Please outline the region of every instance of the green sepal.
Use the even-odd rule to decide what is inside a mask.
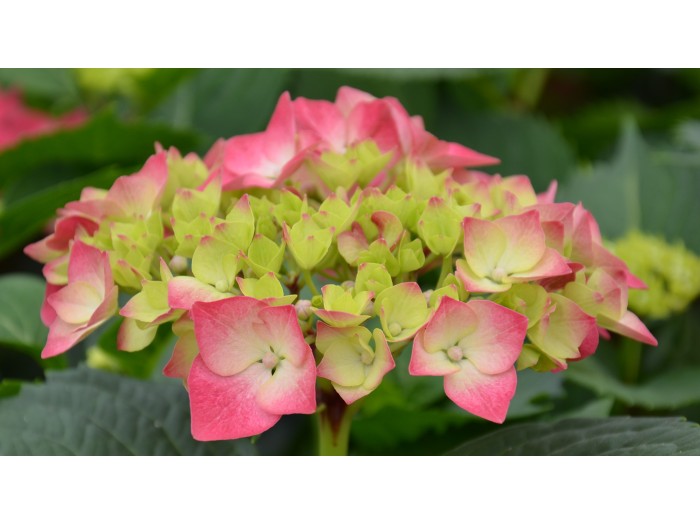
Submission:
[[[405,340],[411,338],[427,321],[430,313],[425,296],[416,283],[407,282],[398,284],[381,292],[376,298],[374,305],[375,313],[379,315],[382,328],[387,337],[387,341],[392,342]]]
[[[391,277],[384,264],[367,262],[360,264],[356,277],[355,284],[355,290],[359,292],[368,291],[372,292],[376,295],[393,285]]]
[[[245,258],[246,263],[259,278],[270,272],[278,275],[284,259],[285,249],[285,242],[279,245],[264,235],[256,234],[251,243]]]
[[[270,272],[259,278],[237,278],[238,285],[243,295],[261,300],[268,299],[273,299],[274,305],[278,306],[291,304],[296,300],[297,295],[285,295],[283,287],[277,278],[274,273]]]
[[[304,270],[310,270],[317,266],[327,254],[333,240],[333,228],[323,228],[314,221],[311,216],[307,214],[303,214],[300,221],[295,224],[290,228],[285,224],[283,226],[283,235],[297,264]]]
[[[240,250],[233,245],[211,236],[204,236],[194,252],[192,259],[192,273],[199,280],[213,286],[220,292],[230,292],[235,284],[235,277],[241,269]]]
[[[431,197],[418,222],[417,227],[419,235],[423,241],[428,247],[432,253],[445,257],[452,254],[460,239],[462,232],[460,216],[448,205],[444,199],[437,197]]]
[[[425,263],[425,257],[420,239],[415,239],[411,241],[408,241],[408,235],[404,235],[399,246],[398,255],[399,273],[405,273],[412,272],[422,268]]]
[[[190,222],[203,213],[207,217],[215,216],[218,212],[221,199],[221,180],[217,177],[207,184],[207,186],[201,190],[186,188],[181,188],[176,191],[173,199],[171,211],[173,216],[179,221]]]

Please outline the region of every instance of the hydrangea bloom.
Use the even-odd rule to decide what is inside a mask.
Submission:
[[[164,374],[182,379],[190,394],[193,436],[203,440],[241,438],[266,431],[285,414],[316,412],[329,419],[373,393],[398,364],[395,358],[411,344],[410,374],[443,376],[446,396],[461,408],[490,421],[503,422],[517,386],[517,370],[557,371],[595,352],[600,334],[614,332],[654,345],[657,340],[627,307],[628,290],[644,287],[621,260],[605,248],[594,217],[580,205],[555,202],[556,184],[538,196],[526,176],[490,176],[472,168],[497,163],[496,159],[433,136],[392,97],[380,99],[351,88],[341,88],[334,102],[296,99],[283,94],[265,131],[218,141],[204,158],[159,148],[138,173],[118,179],[110,190],[85,189],[80,199],[62,208],[53,234],[25,248],[27,254],[46,265],[47,297],[42,317],[51,328],[45,356],[65,351],[117,312],[116,289],[131,295],[118,312],[123,319],[117,343],[125,351],[137,351],[151,343],[159,326],[170,323],[177,340]]]

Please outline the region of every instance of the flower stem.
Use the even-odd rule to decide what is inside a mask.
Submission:
[[[347,456],[352,418],[360,406],[357,402],[347,406],[334,390],[319,389],[319,405],[323,407],[317,412],[318,440],[318,456]]]
[[[622,378],[625,383],[631,384],[635,384],[639,382],[639,377],[641,369],[642,353],[642,345],[640,342],[628,339],[623,339],[622,346],[620,354],[622,362]]]
[[[310,289],[313,295],[320,295],[320,293],[313,281],[312,275],[308,269],[304,269],[302,273],[304,277],[304,282],[306,286]]]

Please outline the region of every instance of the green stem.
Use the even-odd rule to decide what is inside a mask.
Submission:
[[[622,378],[625,383],[631,384],[635,384],[639,382],[639,377],[641,368],[642,352],[642,343],[629,339],[624,339],[622,343],[621,353],[622,367]]]
[[[318,441],[318,455],[323,456],[347,456],[352,419],[359,407],[358,401],[347,406],[334,390],[324,390],[319,391],[321,409],[317,413]]]
[[[311,291],[313,295],[321,295],[315,284],[309,270],[306,269],[302,271],[302,275],[304,276],[304,280],[305,284]]]
[[[443,258],[442,262],[441,271],[436,287],[436,289],[442,287],[443,283],[447,276],[451,273],[453,268],[452,265],[452,254],[450,254]]]

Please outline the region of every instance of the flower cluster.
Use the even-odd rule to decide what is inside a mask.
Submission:
[[[349,405],[374,391],[395,366],[395,356],[412,345],[409,373],[444,377],[445,394],[461,408],[493,422],[503,422],[517,383],[516,368],[556,371],[595,352],[599,337],[613,331],[649,344],[657,343],[639,319],[627,309],[628,289],[644,287],[623,262],[604,247],[595,219],[581,205],[554,202],[556,186],[538,196],[526,176],[490,176],[471,168],[497,163],[496,159],[433,136],[393,98],[378,99],[351,88],[341,88],[334,103],[282,96],[265,131],[218,141],[204,158],[159,148],[138,173],[119,178],[108,191],[86,188],[80,198],[59,211],[53,234],[26,248],[26,253],[43,264],[48,286],[42,317],[50,329],[44,357],[63,353],[119,311],[122,321],[118,336],[118,348],[133,352],[150,345],[160,324],[171,323],[177,342],[164,374],[184,380],[190,396],[193,434],[199,440],[230,439],[262,433],[286,414],[316,412],[318,392],[334,392]],[[117,303],[118,290],[133,295],[120,309]]]
[[[631,290],[629,297],[630,308],[640,314],[656,319],[662,319],[684,311],[700,294],[700,257],[684,246],[682,240],[671,244],[661,237],[633,231],[610,246],[613,252],[627,261],[631,269],[640,275],[648,285],[648,290]]]

